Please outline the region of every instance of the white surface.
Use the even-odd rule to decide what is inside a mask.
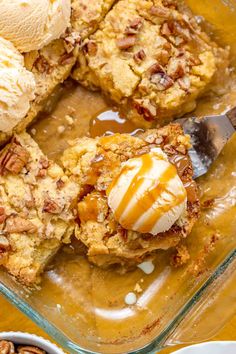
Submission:
[[[155,148],[150,153],[130,159],[123,164],[121,172],[117,179],[111,185],[108,195],[108,203],[113,212],[116,219],[125,229],[136,231],[143,233],[150,233],[154,235],[164,232],[170,229],[175,222],[183,215],[186,210],[187,197],[185,188],[174,166],[170,164],[166,155],[160,148]],[[121,214],[117,213],[119,206],[128,194],[129,198],[125,207]],[[150,222],[151,217],[156,217],[156,223]],[[134,191],[132,187],[138,183],[139,188]],[[150,200],[152,203],[149,208],[146,207]],[[130,216],[135,209],[136,214]],[[178,202],[179,197],[182,202]],[[164,177],[166,173],[167,177]]]
[[[155,267],[153,263],[151,262],[153,261],[146,261],[138,265],[138,269],[139,268],[146,274],[150,274],[154,271]]]
[[[173,354],[236,354],[236,341],[217,341],[213,342],[208,342],[186,347],[177,351],[173,352]]]
[[[0,332],[0,340],[4,339],[5,340],[11,341],[15,344],[22,344],[36,346],[44,350],[49,354],[65,354],[63,351],[54,344],[47,340],[41,337],[32,334],[20,332]]]

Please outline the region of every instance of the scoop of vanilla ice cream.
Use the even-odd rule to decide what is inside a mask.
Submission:
[[[124,163],[120,173],[111,184],[107,192],[108,198],[108,203],[114,214],[115,218],[124,228],[142,233],[150,233],[154,235],[169,230],[176,221],[186,212],[187,204],[187,196],[186,191],[174,165],[170,164],[166,155],[158,148],[147,154],[133,158]]]
[[[34,76],[31,72],[27,71],[24,65],[24,58],[17,50],[12,43],[0,37],[0,131],[7,133],[11,131],[25,116],[30,108],[30,102],[34,99],[35,85],[36,87]]]
[[[70,24],[71,4],[71,0],[14,0],[8,1],[4,0],[0,0],[1,15],[0,18],[0,36],[11,41],[20,52],[27,52],[40,49],[55,39],[59,38],[69,25]]]

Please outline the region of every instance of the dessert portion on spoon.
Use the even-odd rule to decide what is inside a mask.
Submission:
[[[140,263],[158,249],[166,249],[177,246],[190,232],[199,215],[199,203],[197,186],[193,178],[193,172],[188,150],[190,148],[189,137],[185,136],[179,124],[172,124],[163,128],[151,130],[134,137],[127,134],[118,134],[97,138],[82,138],[75,141],[72,147],[65,151],[62,161],[68,175],[73,177],[80,187],[77,204],[77,217],[76,236],[86,247],[89,260],[99,266],[106,267],[112,264],[124,265],[129,267]]]

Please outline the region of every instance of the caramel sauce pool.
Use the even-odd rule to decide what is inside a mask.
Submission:
[[[208,174],[198,181],[201,192],[201,202],[204,206],[201,217],[187,241],[191,256],[190,264],[178,269],[172,269],[169,265],[170,251],[160,252],[155,262],[155,271],[147,276],[138,269],[125,275],[119,274],[113,270],[104,270],[91,266],[83,256],[77,254],[77,246],[70,246],[57,255],[45,276],[41,288],[26,296],[29,302],[68,335],[70,339],[89,349],[105,353],[109,350],[114,353],[130,351],[135,347],[142,346],[155,337],[171,320],[190,296],[196,291],[196,287],[204,280],[209,272],[216,267],[235,246],[236,214],[236,136],[234,136]],[[29,130],[44,152],[51,158],[57,161],[70,140],[84,136],[108,135],[112,132],[133,132],[138,128],[118,116],[111,104],[107,103],[100,93],[90,92],[74,83],[55,92],[53,101],[60,95],[60,100],[51,113],[43,113],[40,120],[32,126]],[[232,1],[201,1],[189,0],[188,2],[196,13],[203,16],[213,24],[213,35],[222,45],[230,45],[232,49],[232,64],[236,55],[236,4]],[[230,82],[226,82],[222,76],[222,95],[209,95],[201,99],[195,113],[199,115],[220,113],[236,103],[235,81],[232,73]],[[138,301],[136,306],[129,307],[125,305],[124,298],[127,293],[134,290],[137,283],[141,288],[141,293],[137,293]],[[203,269],[196,268],[196,264],[203,265]],[[200,275],[193,276],[198,269]],[[205,207],[210,200],[211,207]],[[180,170],[183,162],[179,161]],[[189,192],[192,185],[188,185]],[[218,317],[215,321],[220,322]]]

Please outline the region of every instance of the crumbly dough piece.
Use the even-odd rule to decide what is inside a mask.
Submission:
[[[0,153],[0,264],[4,266],[10,274],[26,285],[36,283],[40,280],[40,275],[48,262],[55,254],[63,243],[68,243],[74,228],[74,220],[72,210],[72,204],[74,199],[78,192],[77,185],[69,180],[65,175],[61,167],[46,158],[32,138],[26,133],[22,133],[14,136],[12,140]]]
[[[228,51],[220,48],[210,40],[206,33],[202,31],[195,18],[180,1],[170,0],[119,0],[101,23],[98,30],[85,41],[80,52],[76,68],[72,76],[84,85],[93,89],[100,88],[124,110],[128,117],[140,126],[149,127],[154,124],[163,125],[175,117],[195,109],[197,97],[205,91],[222,62],[221,58],[224,58],[224,67],[227,63]]]
[[[71,20],[73,29],[80,33],[80,34],[83,39],[92,33],[98,28],[99,24],[116,1],[117,0],[72,0],[72,15]]]
[[[112,264],[131,266],[140,263],[157,249],[167,249],[176,245],[189,234],[198,216],[199,210],[199,204],[197,187],[192,178],[193,172],[188,154],[189,138],[183,134],[181,127],[175,123],[158,130],[150,130],[136,137],[125,134],[117,134],[113,136],[104,137],[93,139],[87,137],[76,140],[73,146],[65,151],[62,161],[68,175],[74,177],[80,188],[78,199],[76,236],[86,247],[89,260],[98,266],[106,267]],[[187,190],[188,198],[186,215],[174,225],[169,231],[154,236],[126,230],[115,220],[112,212],[108,205],[106,191],[111,182],[118,174],[121,167],[121,163],[135,156],[149,152],[152,147],[161,147],[168,156],[171,162],[175,164],[179,174]]]

